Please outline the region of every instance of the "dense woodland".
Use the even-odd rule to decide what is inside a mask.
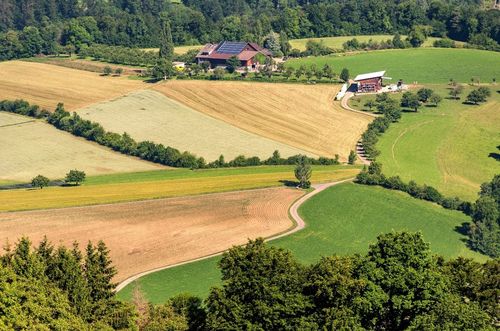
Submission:
[[[494,330],[499,320],[498,299],[500,276],[500,260],[491,260],[483,264],[461,258],[449,260],[433,255],[419,233],[391,233],[380,236],[365,255],[337,256],[324,257],[316,263],[308,266],[300,264],[289,251],[269,246],[260,239],[249,242],[245,247],[235,247],[223,255],[219,265],[222,276],[222,286],[212,288],[206,300],[185,294],[174,297],[163,304],[154,306],[148,303],[137,287],[131,304],[118,301],[113,291],[112,278],[116,272],[111,263],[106,245],[101,242],[96,246],[89,243],[83,253],[76,245],[71,249],[54,247],[46,239],[33,250],[29,239],[23,239],[0,256],[0,328],[12,330],[30,329],[43,330],[232,330],[466,330]]]
[[[377,0],[341,0],[186,0],[173,2],[165,0],[4,0],[0,4],[0,59],[30,56],[40,53],[53,54],[58,52],[57,45],[68,46],[77,50],[93,43],[134,47],[159,47],[161,35],[161,17],[168,18],[172,29],[172,38],[175,45],[196,44],[225,40],[244,40],[261,42],[272,30],[289,39],[343,35],[408,33],[413,26],[426,26],[432,36],[447,36],[452,39],[490,46],[500,42],[500,11],[492,9],[488,1],[474,0],[403,0],[399,1]]]

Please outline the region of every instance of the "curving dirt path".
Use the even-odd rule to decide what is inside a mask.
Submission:
[[[289,214],[291,218],[295,223],[295,225],[292,229],[270,237],[266,238],[266,241],[269,241],[290,235],[305,228],[306,224],[298,212],[301,205],[312,197],[330,187],[353,180],[352,178],[335,182],[313,185],[314,190],[304,195],[293,203],[289,210]],[[118,292],[134,281],[149,274],[163,270],[172,268],[218,256],[223,254],[226,250],[223,251],[197,258],[178,263],[172,264],[142,272],[130,277],[119,283],[115,290]]]
[[[349,99],[351,99],[354,95],[354,93],[352,92],[347,92],[343,98],[341,100],[341,107],[346,110],[353,112],[358,113],[375,118],[380,116],[378,116],[378,115],[362,111],[357,110],[350,107],[348,103]]]

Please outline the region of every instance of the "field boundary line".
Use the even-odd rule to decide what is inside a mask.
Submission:
[[[26,121],[17,123],[2,125],[0,125],[0,128],[15,126],[36,122],[36,120],[28,120],[30,121]]]
[[[306,223],[298,213],[298,209],[308,200],[319,193],[333,186],[351,181],[355,178],[351,178],[333,182],[316,184],[313,185],[314,190],[307,193],[294,202],[289,209],[288,214],[293,223],[292,227],[284,232],[265,238],[266,242],[284,237],[300,231],[306,227]],[[160,271],[196,262],[204,260],[221,255],[230,249],[227,249],[222,251],[208,255],[193,259],[145,271],[130,277],[119,283],[115,289],[115,292],[118,292],[141,277]]]

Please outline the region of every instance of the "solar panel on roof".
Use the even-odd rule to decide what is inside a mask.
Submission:
[[[217,49],[216,53],[229,54],[238,54],[242,52],[246,45],[246,43],[238,42],[225,42]]]

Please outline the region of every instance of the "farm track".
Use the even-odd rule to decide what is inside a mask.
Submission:
[[[328,188],[345,182],[352,181],[353,177],[349,179],[327,183],[317,184],[313,185],[314,190],[304,195],[293,203],[289,210],[289,216],[294,222],[294,226],[290,229],[278,234],[266,238],[266,241],[269,241],[284,237],[300,231],[306,227],[306,224],[302,217],[299,215],[298,210],[303,203]],[[136,280],[144,276],[160,271],[176,267],[222,255],[228,249],[212,254],[193,259],[188,260],[178,263],[168,265],[142,272],[130,277],[118,284],[115,291],[118,292]]]

